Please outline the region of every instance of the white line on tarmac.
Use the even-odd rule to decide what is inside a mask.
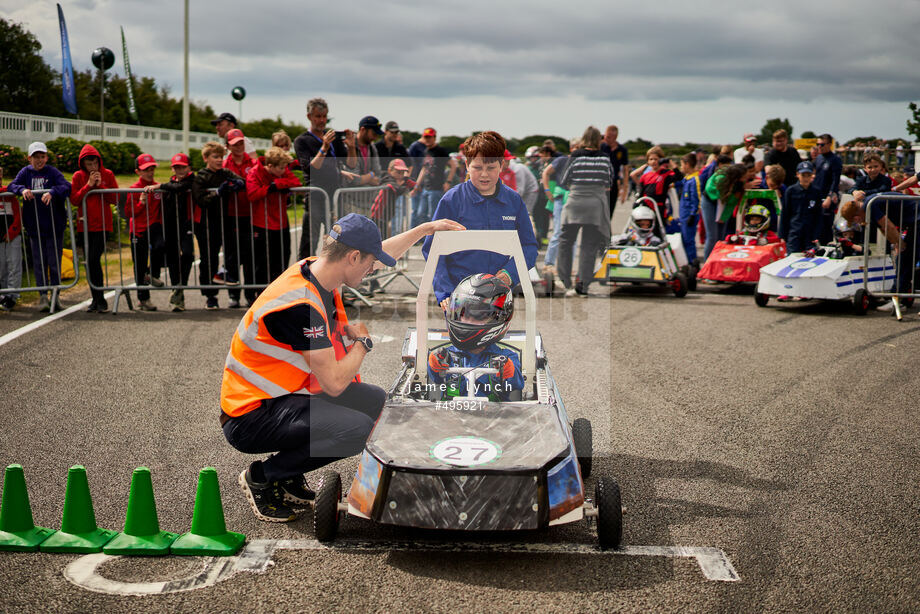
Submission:
[[[157,582],[124,582],[105,578],[97,573],[98,566],[120,558],[100,553],[86,555],[71,562],[62,573],[68,581],[87,590],[109,594],[132,595],[151,595],[187,591],[211,586],[240,572],[264,573],[273,565],[272,556],[276,550],[309,550],[379,552],[406,551],[463,552],[648,556],[695,559],[707,581],[738,582],[740,578],[723,550],[712,547],[658,546],[625,546],[618,550],[602,550],[598,547],[584,544],[440,542],[384,541],[341,540],[329,544],[306,540],[252,540],[239,555],[232,557],[201,557],[202,568],[187,577]]]
[[[89,305],[92,299],[88,299],[64,310],[51,314],[0,337],[0,347],[28,333],[54,321],[70,314],[81,310]],[[116,293],[114,290],[104,295],[106,299],[110,299],[114,297]]]

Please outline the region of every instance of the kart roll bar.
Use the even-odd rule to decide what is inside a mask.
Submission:
[[[522,368],[524,379],[533,378],[535,373],[535,337],[536,333],[535,318],[535,297],[517,231],[509,230],[469,230],[467,231],[440,231],[435,233],[420,283],[416,304],[416,374],[427,373],[429,343],[428,336],[428,298],[432,288],[435,270],[441,257],[463,251],[482,250],[512,257],[518,274],[525,301],[525,347],[522,358]]]

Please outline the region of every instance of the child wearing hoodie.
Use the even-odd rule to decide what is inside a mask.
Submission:
[[[87,312],[105,313],[109,310],[102,288],[105,284],[105,277],[102,269],[101,260],[105,250],[107,235],[113,233],[113,214],[112,205],[117,203],[118,194],[95,194],[87,195],[91,190],[106,189],[117,189],[118,185],[113,172],[105,168],[100,153],[91,144],[85,144],[81,150],[78,159],[79,170],[74,173],[72,180],[71,204],[78,208],[77,233],[85,233],[86,265],[92,300]]]
[[[9,311],[13,309],[19,297],[18,292],[10,291],[21,287],[22,263],[21,235],[21,214],[18,200],[13,196],[0,197],[0,290],[7,289],[6,293],[0,294],[0,310]],[[7,192],[2,184],[3,174],[2,167],[0,167],[0,193]]]
[[[290,233],[287,209],[290,205],[288,190],[300,186],[300,180],[288,169],[292,159],[291,155],[279,147],[271,147],[264,155],[264,165],[258,165],[251,170],[246,178],[248,198],[252,206],[252,231],[254,246],[255,282],[261,285],[266,286],[287,268],[291,256]]]
[[[164,252],[165,248],[161,210],[162,194],[157,191],[161,185],[153,180],[157,162],[151,154],[142,153],[137,157],[135,167],[139,180],[129,187],[145,190],[141,193],[128,194],[127,207],[130,217],[130,230],[133,249],[135,279],[138,286],[148,286],[162,287],[164,283],[159,276],[164,264]],[[140,311],[156,311],[156,307],[150,302],[150,289],[143,288],[137,290]]]
[[[47,147],[41,142],[34,142],[29,145],[28,152],[29,165],[20,170],[13,182],[8,186],[8,190],[23,199],[22,222],[28,237],[37,287],[55,286],[60,284],[60,272],[64,233],[67,222],[66,200],[71,191],[71,185],[58,169],[48,165]],[[49,312],[51,308],[48,291],[39,291],[39,312]],[[60,300],[55,300],[54,311],[61,310]],[[35,195],[33,191],[46,190],[42,195]]]

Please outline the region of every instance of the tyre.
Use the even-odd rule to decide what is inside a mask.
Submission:
[[[580,468],[582,479],[586,479],[591,475],[593,452],[593,440],[592,427],[590,421],[584,418],[577,418],[574,422],[572,426],[573,443]]]
[[[853,310],[856,315],[865,315],[870,305],[870,294],[863,288],[858,288],[853,299]]]
[[[322,473],[320,485],[316,492],[313,519],[314,531],[316,539],[321,542],[330,542],[335,539],[340,521],[340,516],[338,505],[342,497],[342,486],[341,479],[338,473],[331,471]]]
[[[688,289],[688,283],[686,275],[684,273],[678,272],[671,281],[671,285],[675,296],[679,298],[686,296]]]
[[[691,264],[688,268],[687,277],[687,282],[689,291],[697,291],[697,275],[699,270],[696,266]]]
[[[553,273],[547,272],[542,277],[544,285],[544,296],[551,297],[553,294],[555,279]]]
[[[622,506],[619,486],[616,481],[604,475],[598,481],[595,488],[595,504],[597,508],[597,529],[599,546],[603,549],[619,549],[622,537]]]
[[[755,291],[754,298],[756,305],[760,307],[767,307],[769,299],[769,295],[761,293]]]

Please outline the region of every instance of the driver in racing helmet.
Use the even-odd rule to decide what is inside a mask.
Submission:
[[[630,218],[630,222],[626,233],[615,237],[613,241],[614,245],[656,246],[662,243],[662,239],[654,233],[655,217],[654,211],[650,207],[643,205],[639,205],[633,209]]]
[[[851,222],[842,217],[837,220],[835,227],[835,240],[837,244],[839,253],[841,257],[847,257],[863,253],[863,233],[861,225],[855,222]]]
[[[508,401],[513,391],[522,390],[524,385],[520,361],[515,351],[497,345],[508,329],[513,315],[513,296],[510,286],[497,276],[489,274],[476,274],[464,278],[451,293],[445,314],[451,345],[432,351],[429,356],[428,372],[430,384],[436,384],[443,397],[466,396],[466,379],[458,374],[446,374],[449,367],[488,367],[496,369],[499,373],[477,377],[475,396],[487,397],[491,401]]]
[[[743,223],[742,233],[730,236],[727,240],[731,243],[740,243],[746,245],[756,244],[759,245],[765,245],[779,241],[778,236],[773,232],[769,230],[770,222],[770,211],[764,206],[759,204],[755,204],[748,207],[743,217]]]

